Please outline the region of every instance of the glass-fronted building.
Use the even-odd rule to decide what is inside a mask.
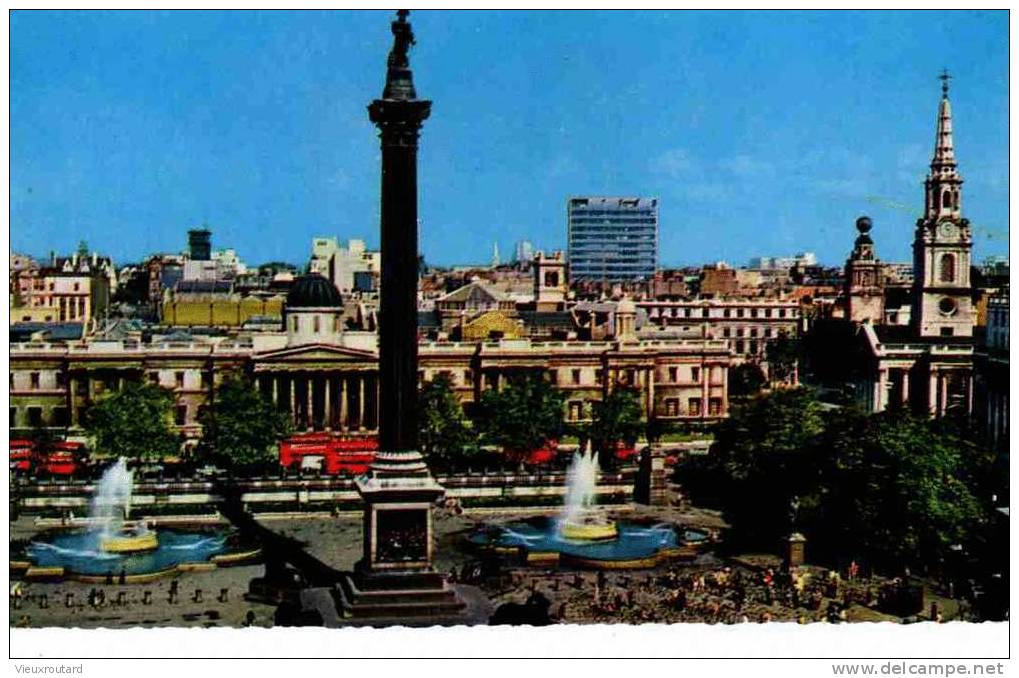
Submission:
[[[567,204],[569,272],[572,281],[629,281],[653,278],[657,268],[658,250],[658,200],[653,198],[609,197],[571,197]]]

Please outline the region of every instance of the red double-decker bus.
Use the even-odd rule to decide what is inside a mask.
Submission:
[[[368,471],[378,449],[378,436],[353,437],[321,432],[294,435],[280,443],[279,453],[281,466],[291,469],[298,469],[316,463],[323,473],[329,475],[359,475]]]
[[[86,460],[86,451],[83,443],[65,441],[57,442],[40,450],[33,441],[24,439],[10,440],[10,469],[20,473],[40,473],[58,476],[73,476],[84,468]]]

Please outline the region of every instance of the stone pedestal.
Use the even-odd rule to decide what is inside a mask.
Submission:
[[[798,567],[804,564],[805,560],[805,550],[806,538],[800,533],[793,533],[784,540],[782,546],[782,554],[783,560],[787,563],[790,568]]]
[[[653,444],[645,447],[641,454],[638,472],[635,482],[634,493],[635,501],[646,505],[663,506],[668,504],[667,470],[664,451],[657,445]]]
[[[365,503],[363,526],[364,549],[362,558],[336,589],[337,606],[343,618],[367,623],[426,618],[435,623],[456,619],[466,608],[457,593],[433,567],[432,505],[444,494],[443,488],[434,480],[418,451],[381,452],[367,475],[358,479],[357,487]]]

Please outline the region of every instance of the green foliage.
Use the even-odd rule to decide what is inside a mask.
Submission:
[[[633,388],[615,388],[602,400],[592,404],[592,422],[587,432],[594,448],[599,456],[599,463],[605,468],[615,463],[615,450],[619,442],[634,443],[643,429],[639,393]]]
[[[769,367],[769,376],[772,383],[788,381],[793,375],[798,363],[800,349],[798,340],[790,336],[783,330],[776,339],[767,342],[765,354]]]
[[[507,386],[499,391],[488,390],[482,396],[475,424],[486,443],[496,445],[513,452],[523,453],[538,449],[549,440],[558,438],[565,432],[564,415],[564,395],[546,380],[540,372],[512,376]]]
[[[728,392],[730,397],[757,395],[767,383],[767,379],[761,367],[754,363],[745,362],[736,366],[729,371],[728,384]]]
[[[240,376],[231,376],[224,380],[217,388],[212,402],[199,418],[203,431],[200,453],[203,459],[218,466],[235,470],[255,469],[273,463],[276,458],[276,444],[292,432],[292,424],[289,414],[279,409],[269,400],[263,397],[250,381]]]
[[[442,470],[462,467],[468,465],[473,453],[477,453],[478,449],[475,438],[458,399],[453,391],[452,384],[448,376],[440,373],[434,380],[425,384],[419,395],[418,436],[420,450],[433,468]]]
[[[816,440],[823,430],[824,422],[821,406],[805,388],[783,390],[732,405],[730,416],[715,428],[716,444],[710,461],[724,484],[718,493],[724,498],[725,509],[730,521],[742,537],[752,542],[770,542],[791,529],[790,506],[794,500],[809,503],[811,494],[817,492],[817,461],[814,453]]]
[[[175,400],[172,393],[155,385],[132,382],[100,399],[86,412],[84,424],[87,433],[94,439],[97,452],[137,460],[158,459],[175,454],[179,449],[179,438],[169,427]]]
[[[870,415],[845,407],[826,414],[811,393],[803,388],[773,392],[733,406],[730,418],[716,426],[716,445],[710,457],[680,472],[712,487],[696,487],[695,491],[717,499],[733,528],[733,538],[747,546],[774,547],[779,538],[794,530],[806,532],[815,552],[867,560],[876,565],[896,569],[908,564],[931,563],[947,557],[949,545],[966,543],[980,532],[990,509],[980,498],[985,496],[992,458],[948,424],[914,417],[902,411]]]
[[[871,416],[852,411],[832,421],[821,440],[822,470],[820,481],[826,495],[817,518],[826,538],[886,566],[936,560],[948,552],[949,545],[964,543],[974,535],[987,512],[973,491],[979,487],[977,479],[982,469],[990,465],[991,458],[974,445],[945,430],[938,423],[903,413],[883,413]]]

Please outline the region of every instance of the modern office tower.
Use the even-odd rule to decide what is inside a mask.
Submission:
[[[629,281],[653,278],[657,268],[658,240],[658,207],[656,198],[604,197],[573,197],[568,200],[568,255],[571,281]]]

